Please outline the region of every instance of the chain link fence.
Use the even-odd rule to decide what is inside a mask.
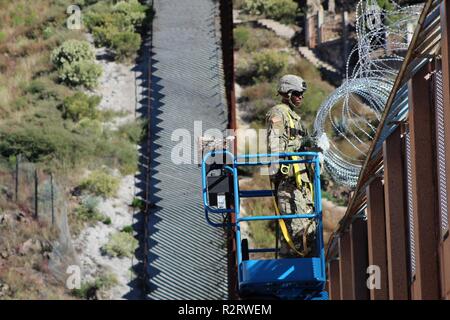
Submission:
[[[13,157],[8,158],[0,157],[0,211],[9,210],[19,210],[19,214],[21,214],[34,217],[42,228],[51,228],[56,231],[57,237],[52,243],[52,251],[50,255],[49,268],[59,280],[64,281],[67,277],[66,270],[69,265],[79,265],[72,243],[68,219],[69,207],[64,186],[54,173],[47,169],[41,168],[36,164],[29,161],[23,156],[18,155]]]

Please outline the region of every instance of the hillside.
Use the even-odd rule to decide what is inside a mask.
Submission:
[[[131,258],[137,245],[131,225],[133,220],[134,175],[137,171],[138,153],[137,146],[142,137],[144,121],[136,118],[138,84],[135,80],[137,67],[136,58],[152,12],[136,0],[117,1],[107,0],[79,0],[83,22],[80,29],[70,30],[67,22],[74,17],[69,8],[74,2],[65,0],[49,0],[31,1],[20,0],[16,1],[0,1],[0,196],[0,299],[97,298],[108,297],[120,298],[130,279]],[[71,265],[79,266],[83,275],[78,291],[66,285]],[[104,260],[85,274],[87,254],[89,249]],[[102,229],[104,237],[85,243],[83,239],[89,231]],[[110,259],[128,260],[121,264],[124,270],[112,270],[108,266]],[[125,287],[119,290],[114,290],[119,284]]]

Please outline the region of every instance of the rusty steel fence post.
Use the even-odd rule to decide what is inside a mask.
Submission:
[[[351,239],[351,250],[353,266],[354,296],[354,300],[369,300],[370,297],[367,285],[367,280],[368,254],[367,229],[367,221],[362,218],[356,218],[352,223],[350,227]]]
[[[446,188],[445,193],[446,199],[440,199],[441,205],[441,220],[445,220],[447,224],[446,231],[443,227],[439,253],[440,253],[441,289],[441,298],[446,299],[450,299],[450,248],[449,229],[448,224],[450,219],[449,215],[450,207],[450,196],[448,193],[450,189],[450,103],[450,62],[449,58],[450,52],[450,6],[449,1],[443,1],[440,8],[441,36],[441,61],[440,65],[442,78],[442,101],[437,102],[442,102],[443,142],[443,158],[444,181]]]
[[[233,130],[234,134],[236,129],[236,109],[235,86],[234,53],[233,16],[233,6],[232,1],[220,0],[220,14],[221,28],[222,54],[226,96],[228,107],[228,128]],[[227,233],[228,269],[228,293],[230,299],[238,299],[237,276],[236,248],[235,227],[229,227]],[[235,137],[232,151],[237,153],[237,137]],[[231,224],[235,224],[235,217],[232,212],[230,215],[230,220]]]
[[[435,140],[433,130],[434,117],[433,110],[431,81],[424,79],[432,70],[430,62],[418,71],[408,82],[409,100],[409,120],[412,180],[412,204],[414,220],[415,261],[416,265],[415,279],[412,284],[412,299],[439,299],[439,271],[437,258],[438,254],[438,222],[436,200],[437,195],[435,172],[436,163],[434,145]]]
[[[369,265],[378,267],[380,272],[379,276],[380,288],[370,288],[370,296],[371,300],[384,300],[388,299],[387,263],[386,246],[386,239],[384,199],[384,190],[381,177],[377,177],[371,182],[367,188],[367,206],[368,228],[368,255]]]
[[[340,274],[339,267],[340,263],[338,259],[332,259],[332,260],[328,262],[328,267],[329,295],[329,299],[332,300],[341,300],[340,278]]]
[[[349,231],[348,231],[340,235],[339,240],[339,263],[340,285],[340,298],[343,300],[354,300],[354,279],[353,264],[351,250],[351,235]]]
[[[409,299],[408,280],[407,253],[407,241],[405,196],[404,169],[402,152],[403,147],[402,142],[402,128],[400,125],[386,140],[383,145],[384,177],[384,190],[385,208],[386,230],[387,260],[389,299],[394,300],[405,300]]]

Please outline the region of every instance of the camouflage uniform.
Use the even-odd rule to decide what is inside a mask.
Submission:
[[[268,130],[267,143],[269,153],[292,152],[297,152],[305,143],[308,138],[307,133],[302,125],[300,116],[286,105],[278,105],[269,110],[266,116],[266,121]],[[304,185],[300,188],[297,186],[292,165],[290,167],[289,174],[286,175],[280,172],[278,165],[271,169],[271,180],[277,191],[277,203],[281,215],[304,213],[311,213],[314,209],[312,195],[310,189]],[[310,219],[287,219],[285,222],[297,250],[304,253],[303,243],[304,239],[303,234],[306,232],[307,245],[309,250],[314,250],[314,233],[316,225],[314,221]],[[280,256],[283,258],[299,256],[290,247],[282,235],[281,239]],[[305,164],[300,164],[302,180],[306,182],[310,182]],[[289,115],[285,114],[288,112],[293,120],[296,128],[296,132],[291,132]],[[291,135],[296,139],[291,139]]]

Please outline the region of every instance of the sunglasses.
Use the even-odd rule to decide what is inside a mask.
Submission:
[[[296,91],[292,91],[292,92],[291,94],[296,97],[303,97],[303,92]]]

